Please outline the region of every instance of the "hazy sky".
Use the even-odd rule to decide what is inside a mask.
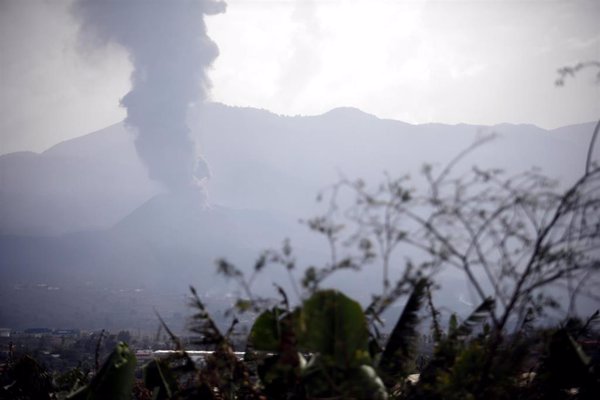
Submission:
[[[600,117],[600,85],[595,82],[595,71],[585,71],[561,89],[553,85],[558,67],[588,60],[600,60],[600,0],[587,0],[228,0],[227,13],[207,17],[208,33],[220,48],[220,53],[209,75],[213,83],[210,99],[228,104],[264,108],[280,114],[318,114],[338,106],[353,106],[378,116],[416,123],[430,122],[492,124],[503,122],[530,123],[549,128],[593,120]],[[0,154],[18,150],[43,150],[60,141],[87,133],[123,119],[125,114],[118,101],[128,92],[131,68],[126,51],[116,45],[94,50],[81,47],[77,40],[78,22],[69,11],[69,0],[0,0]]]

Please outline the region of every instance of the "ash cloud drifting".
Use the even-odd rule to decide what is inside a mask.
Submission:
[[[118,43],[128,50],[134,69],[131,76],[132,88],[120,102],[127,110],[126,124],[137,131],[136,146],[138,154],[147,167],[150,178],[162,182],[172,190],[189,187],[202,177],[197,174],[206,168],[200,168],[195,145],[186,122],[186,115],[190,104],[205,101],[210,83],[207,76],[207,69],[218,55],[218,47],[207,35],[204,16],[224,12],[226,7],[225,2],[218,0],[131,0],[125,1],[103,0],[75,0],[72,11],[81,23],[80,37],[86,46],[100,46],[112,42]]]

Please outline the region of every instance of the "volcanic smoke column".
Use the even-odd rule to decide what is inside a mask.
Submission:
[[[87,45],[100,46],[112,41],[128,49],[134,69],[131,77],[132,89],[120,102],[127,110],[126,124],[137,131],[136,146],[138,154],[147,167],[150,178],[162,182],[173,191],[192,186],[201,176],[196,176],[196,171],[200,170],[194,142],[190,136],[186,120],[189,104],[205,101],[209,85],[206,70],[218,55],[218,47],[207,35],[204,16],[224,12],[226,5],[223,1],[213,0],[76,0],[72,10],[81,23],[80,36]]]

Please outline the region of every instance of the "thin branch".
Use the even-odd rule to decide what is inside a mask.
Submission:
[[[588,151],[586,161],[585,169],[585,173],[586,175],[590,173],[590,171],[592,164],[592,159],[593,151],[595,146],[595,142],[599,133],[600,129],[600,120],[598,120],[591,138],[590,143],[588,147]]]

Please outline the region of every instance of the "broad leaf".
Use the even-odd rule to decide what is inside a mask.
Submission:
[[[495,305],[494,299],[489,297],[482,302],[456,330],[453,334],[457,337],[466,336],[470,335],[474,328],[482,323],[489,318],[490,312],[494,309]]]
[[[408,375],[411,371],[406,370],[408,365],[415,351],[416,340],[418,336],[417,326],[419,322],[418,314],[424,302],[426,294],[426,289],[428,282],[426,279],[421,279],[416,284],[391,334],[382,354],[379,366],[387,386],[392,386],[397,382],[399,377]]]
[[[143,380],[145,387],[154,393],[153,400],[162,400],[171,398],[178,389],[178,383],[173,371],[166,360],[155,359],[146,364],[143,369]]]
[[[248,346],[254,350],[275,352],[280,350],[280,346],[283,335],[284,323],[283,325],[281,319],[285,312],[285,311],[279,308],[273,308],[273,309],[262,312],[255,321],[248,337]]]
[[[296,314],[296,321],[299,349],[305,351],[320,354],[327,364],[332,364],[339,368],[346,368],[360,365],[369,361],[368,342],[369,337],[366,319],[360,304],[338,291],[332,290],[326,290],[317,292],[304,302],[303,306]]]
[[[116,347],[98,372],[93,378],[89,385],[74,393],[67,398],[73,400],[79,400],[83,399],[90,400],[110,399],[119,400],[130,400],[134,381],[136,362],[135,356],[126,344],[121,342]]]

